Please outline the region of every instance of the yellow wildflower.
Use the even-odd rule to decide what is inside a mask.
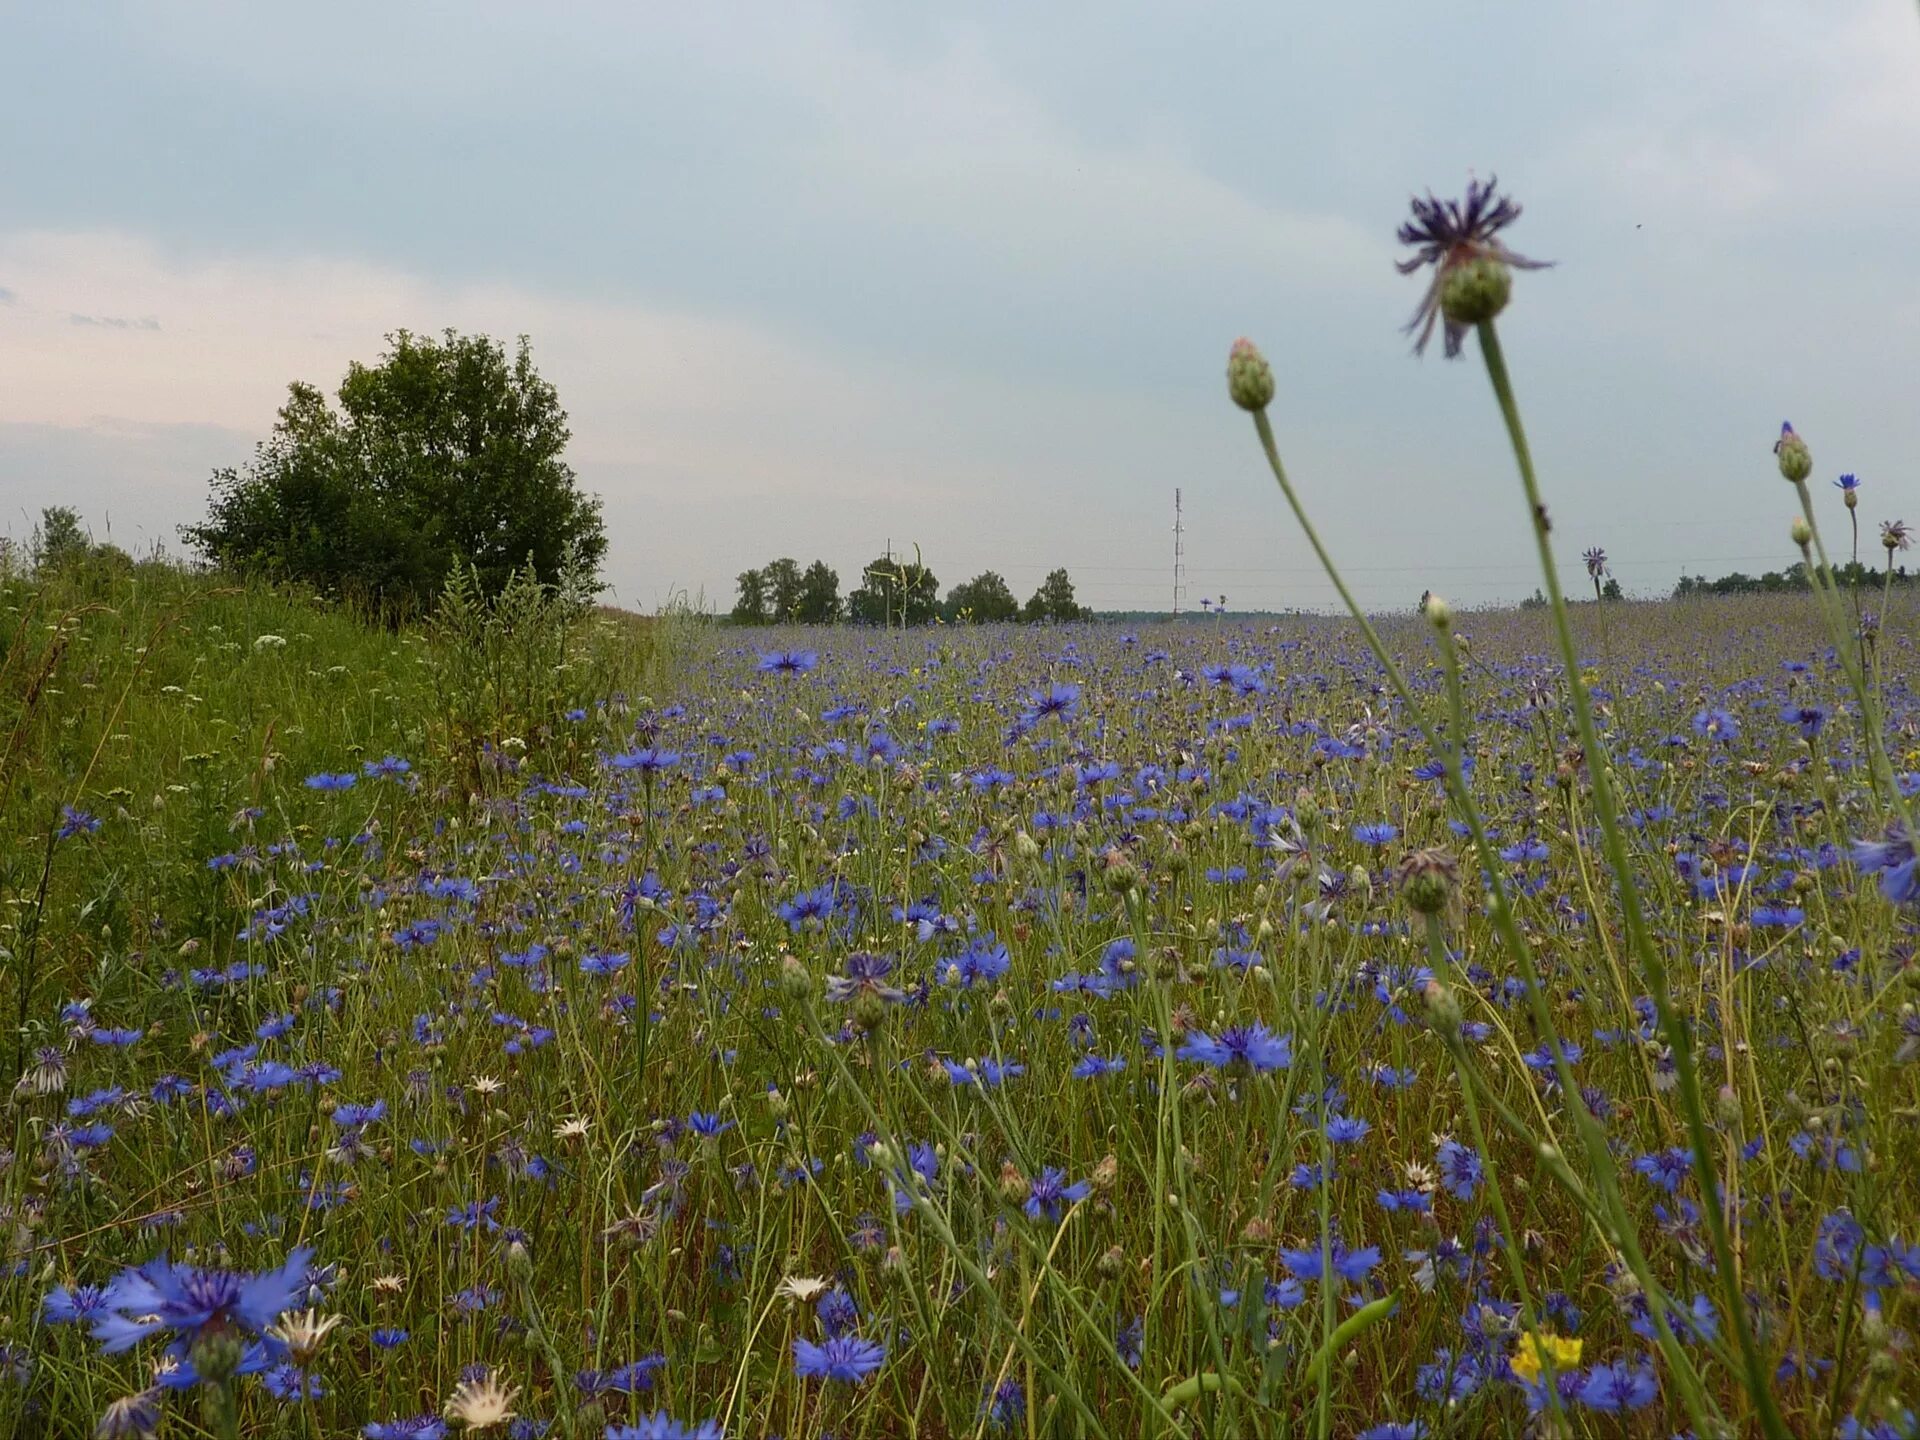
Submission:
[[[1583,1343],[1580,1339],[1557,1336],[1549,1332],[1523,1334],[1510,1364],[1514,1373],[1527,1384],[1537,1383],[1549,1360],[1556,1373],[1567,1373],[1579,1366]]]

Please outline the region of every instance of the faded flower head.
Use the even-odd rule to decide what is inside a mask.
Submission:
[[[1587,572],[1592,579],[1598,580],[1605,574],[1607,566],[1607,557],[1603,548],[1595,547],[1585,551],[1583,557]]]
[[[447,1418],[466,1427],[469,1431],[482,1431],[502,1425],[514,1418],[513,1405],[519,1394],[518,1387],[507,1386],[492,1370],[477,1379],[461,1380],[446,1403],[443,1411]]]
[[[1911,530],[1903,519],[1881,522],[1881,542],[1890,554],[1896,550],[1904,551],[1911,547]]]
[[[1444,321],[1446,357],[1457,358],[1466,329],[1501,312],[1511,288],[1511,269],[1544,269],[1550,262],[1533,261],[1510,250],[1498,233],[1519,217],[1522,208],[1508,197],[1496,195],[1497,176],[1484,182],[1470,181],[1465,200],[1439,200],[1431,194],[1412,200],[1412,218],[1401,225],[1397,237],[1416,252],[1396,265],[1403,275],[1431,265],[1434,271],[1429,288],[1405,329],[1416,334],[1415,353],[1424,353],[1436,324]]]

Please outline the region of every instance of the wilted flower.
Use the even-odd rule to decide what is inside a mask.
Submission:
[[[1446,357],[1457,357],[1467,328],[1500,312],[1511,284],[1510,269],[1541,269],[1551,262],[1535,262],[1512,251],[1498,238],[1499,232],[1519,217],[1522,208],[1509,198],[1496,195],[1497,177],[1490,176],[1486,182],[1470,181],[1464,201],[1436,199],[1432,194],[1412,200],[1412,219],[1399,226],[1398,240],[1416,250],[1413,256],[1396,263],[1402,275],[1430,265],[1434,271],[1428,290],[1405,329],[1417,335],[1415,352],[1423,354],[1436,324],[1444,321]]]
[[[1881,543],[1890,554],[1896,550],[1905,551],[1911,547],[1911,531],[1902,519],[1881,522]]]

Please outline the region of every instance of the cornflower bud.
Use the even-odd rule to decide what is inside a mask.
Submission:
[[[1251,413],[1264,411],[1275,396],[1275,383],[1270,367],[1258,348],[1248,339],[1241,337],[1231,347],[1227,372],[1229,395],[1235,404]]]
[[[1788,422],[1783,422],[1780,436],[1774,448],[1781,476],[1791,482],[1796,483],[1804,481],[1811,472],[1812,464],[1809,448]]]

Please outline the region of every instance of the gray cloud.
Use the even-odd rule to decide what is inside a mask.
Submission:
[[[73,325],[106,329],[157,332],[162,328],[155,317],[128,318],[129,317],[69,313],[68,320]]]
[[[1920,212],[1920,22],[1886,0],[1623,0],[1610,6],[1290,7],[1065,0],[1050,7],[799,3],[760,13],[749,31],[725,9],[582,4],[564,28],[508,0],[415,10],[348,1],[322,10],[41,6],[18,23],[15,44],[41,59],[0,95],[0,125],[33,138],[9,182],[13,226],[136,237],[177,273],[352,262],[411,277],[413,308],[337,334],[442,323],[455,296],[492,293],[678,317],[688,338],[752,333],[754,365],[731,374],[692,338],[715,394],[678,389],[671,366],[635,365],[614,334],[533,335],[573,411],[578,468],[607,494],[616,582],[638,597],[667,579],[726,592],[736,571],[778,553],[824,554],[848,573],[887,539],[922,539],[943,580],[985,566],[1073,564],[1102,604],[1153,603],[1164,593],[1172,487],[1185,486],[1194,585],[1254,605],[1326,600],[1219,386],[1225,344],[1243,330],[1263,341],[1281,382],[1276,422],[1323,523],[1368,600],[1393,604],[1432,584],[1464,602],[1530,593],[1527,534],[1483,381],[1470,366],[1410,362],[1397,328],[1416,297],[1388,262],[1405,195],[1494,167],[1527,205],[1515,246],[1561,263],[1522,280],[1505,331],[1564,546],[1605,545],[1629,588],[1658,589],[1683,569],[1760,568],[1792,558],[1765,451],[1782,417],[1808,434],[1822,469],[1860,471],[1874,515],[1919,510],[1906,465],[1920,442],[1920,289],[1910,279],[1910,216]],[[165,291],[169,331],[271,373],[293,353]],[[164,293],[128,287],[61,297],[75,313],[105,320]],[[69,114],[84,54],[97,104]],[[631,433],[635,413],[659,427],[658,444]]]

